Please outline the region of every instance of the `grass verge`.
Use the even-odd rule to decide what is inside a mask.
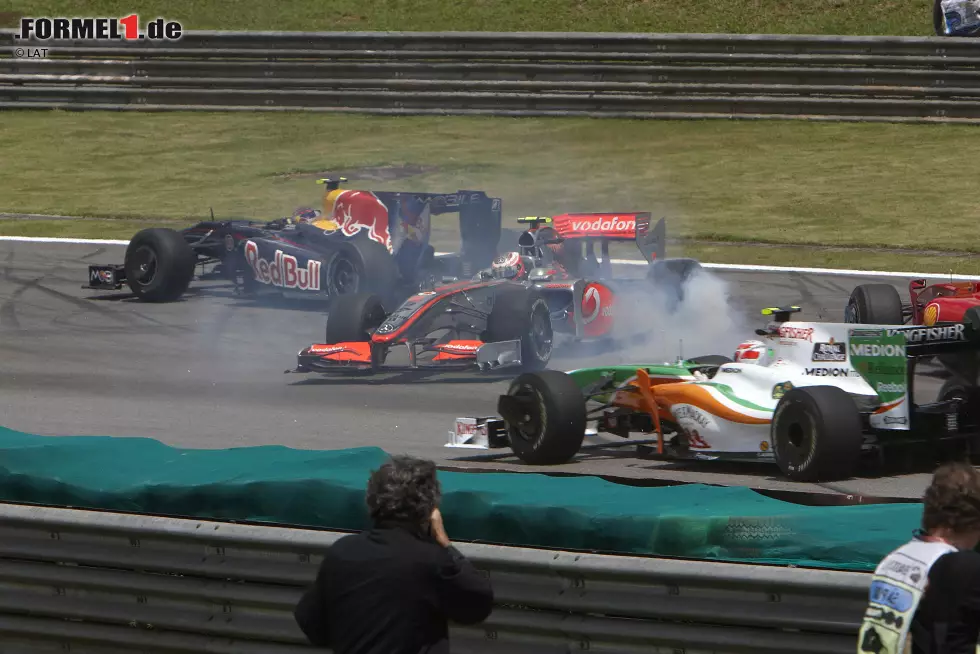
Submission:
[[[813,0],[804,3],[797,0],[730,0],[720,4],[715,0],[541,0],[466,0],[334,0],[327,5],[318,0],[292,0],[278,3],[261,0],[244,0],[232,3],[225,0],[87,0],[81,13],[76,0],[0,0],[0,14],[11,27],[18,16],[53,17],[140,15],[141,24],[158,17],[180,21],[187,30],[400,31],[582,31],[898,35],[932,35],[932,0]]]
[[[833,261],[845,257],[893,269],[905,267],[895,254],[727,247],[757,242],[979,252],[975,203],[969,193],[950,193],[943,171],[972,170],[971,150],[962,146],[976,131],[968,126],[871,124],[680,122],[575,119],[380,117],[345,115],[151,114],[5,111],[0,150],[11,155],[0,159],[0,212],[86,216],[97,220],[0,220],[0,234],[125,238],[145,224],[182,224],[209,216],[269,219],[288,214],[298,205],[319,205],[321,188],[312,183],[317,176],[344,175],[360,188],[443,192],[478,188],[503,199],[505,218],[572,211],[650,211],[668,217],[668,235],[715,243],[698,246],[715,257],[748,256],[752,260]],[[948,258],[909,252],[925,260]]]

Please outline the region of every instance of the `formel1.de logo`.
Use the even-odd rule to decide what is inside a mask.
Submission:
[[[114,40],[180,40],[184,29],[179,22],[158,18],[147,23],[144,30],[140,30],[140,22],[137,13],[120,18],[112,17],[73,18],[55,17],[25,17],[20,19],[20,30],[16,38],[20,40],[43,41]]]

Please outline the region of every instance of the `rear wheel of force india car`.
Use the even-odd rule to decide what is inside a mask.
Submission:
[[[811,386],[792,389],[783,396],[776,408],[771,425],[771,440],[776,461],[783,473],[793,480],[811,482],[846,478],[852,475],[860,460],[863,437],[861,416],[853,400],[845,391],[833,386]]]
[[[532,371],[546,368],[552,354],[554,334],[547,301],[540,293],[520,287],[508,287],[499,291],[493,298],[493,305],[489,314],[484,338],[484,342],[494,342],[520,340],[522,369]]]
[[[380,297],[374,294],[366,293],[360,293],[349,295],[342,295],[333,299],[328,314],[325,333],[325,344],[331,344],[345,342],[366,342],[370,340],[371,333],[380,326],[387,316]]]
[[[899,293],[893,286],[886,284],[867,284],[857,286],[852,292],[845,310],[844,321],[850,323],[892,325],[900,325],[904,323],[903,307]]]
[[[127,283],[133,294],[141,300],[148,302],[171,302],[180,298],[187,289],[192,281],[197,260],[196,255],[182,235],[174,230],[163,228],[152,228],[139,231],[131,240],[127,247],[124,260],[124,266]]]
[[[511,384],[506,395],[501,396],[498,401],[498,411],[504,419],[511,448],[521,461],[530,465],[555,465],[568,462],[578,453],[584,439],[586,424],[586,402],[581,390],[572,377],[561,371],[544,370],[521,374]]]

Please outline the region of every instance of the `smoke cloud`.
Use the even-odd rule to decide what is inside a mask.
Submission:
[[[675,290],[643,284],[618,298],[617,327],[618,335],[628,343],[602,355],[602,363],[636,364],[674,362],[680,357],[685,358],[708,355],[733,356],[738,344],[752,338],[757,324],[733,303],[730,283],[702,268],[693,274],[684,285],[683,297],[679,302]],[[641,337],[631,342],[630,336]]]

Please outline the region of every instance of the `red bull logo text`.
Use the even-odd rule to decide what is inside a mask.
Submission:
[[[387,207],[373,194],[368,191],[342,191],[335,199],[331,219],[337,223],[338,227],[345,236],[351,237],[363,230],[367,230],[370,239],[383,245],[391,252],[392,248]]]
[[[260,257],[257,244],[250,240],[246,244],[244,250],[247,263],[251,267],[258,282],[265,284],[288,289],[297,289],[307,291],[319,291],[321,287],[320,280],[321,262],[314,260],[309,260],[304,268],[300,268],[296,257],[284,253],[280,250],[276,251],[272,262]]]

